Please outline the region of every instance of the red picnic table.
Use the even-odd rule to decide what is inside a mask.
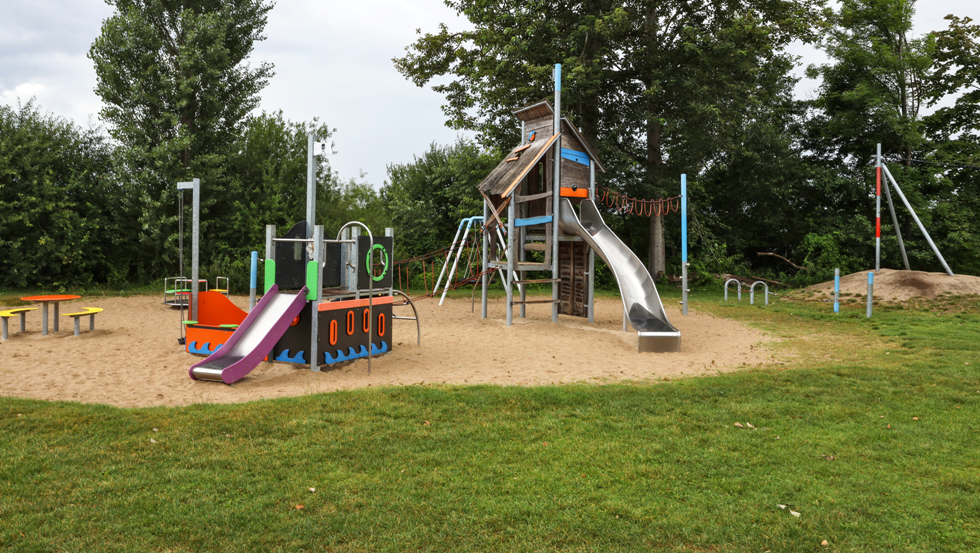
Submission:
[[[42,304],[42,336],[48,335],[48,303],[54,303],[54,320],[53,329],[56,333],[59,329],[59,302],[80,299],[81,296],[73,295],[42,295],[38,296],[32,296],[19,298],[24,301],[29,301]]]

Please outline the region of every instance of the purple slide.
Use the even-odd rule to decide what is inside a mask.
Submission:
[[[227,341],[208,357],[190,368],[189,373],[192,379],[198,380],[221,381],[229,385],[241,379],[257,366],[269,354],[295,318],[300,314],[306,302],[307,287],[303,287],[298,294],[278,293],[278,285],[273,285],[252,310]]]

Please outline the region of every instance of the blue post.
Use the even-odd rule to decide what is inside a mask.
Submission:
[[[258,253],[257,251],[252,251],[251,256],[250,290],[250,295],[249,312],[254,308],[256,301],[257,279]]]
[[[868,276],[868,282],[867,305],[867,312],[866,317],[869,318],[872,316],[873,292],[873,283],[874,273],[869,271]]]
[[[834,312],[839,314],[839,301],[840,279],[840,269],[835,267],[834,293]]]
[[[688,315],[688,256],[687,247],[688,243],[687,234],[687,189],[686,174],[681,174],[681,201],[682,249],[682,313],[684,316]]]

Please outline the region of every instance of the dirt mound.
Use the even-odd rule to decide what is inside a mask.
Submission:
[[[917,298],[933,299],[941,295],[955,296],[974,295],[980,294],[980,277],[965,275],[950,276],[944,273],[882,269],[874,276],[874,294],[876,299],[893,302],[902,302]],[[867,271],[841,276],[840,289],[842,296],[867,296]],[[833,280],[808,287],[802,292],[806,295],[815,294],[819,297],[832,297],[834,285]]]

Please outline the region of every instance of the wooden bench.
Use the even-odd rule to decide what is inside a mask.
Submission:
[[[95,314],[104,311],[100,308],[90,307],[83,307],[84,311],[62,314],[64,316],[72,317],[74,320],[74,336],[80,336],[80,325],[79,318],[88,314],[90,323],[89,326],[89,330],[94,330],[94,324]]]
[[[20,331],[25,332],[25,315],[27,311],[36,310],[36,307],[30,307],[28,308],[19,308],[2,311],[0,311],[0,318],[2,318],[2,340],[8,340],[8,318],[19,315],[20,319]]]

